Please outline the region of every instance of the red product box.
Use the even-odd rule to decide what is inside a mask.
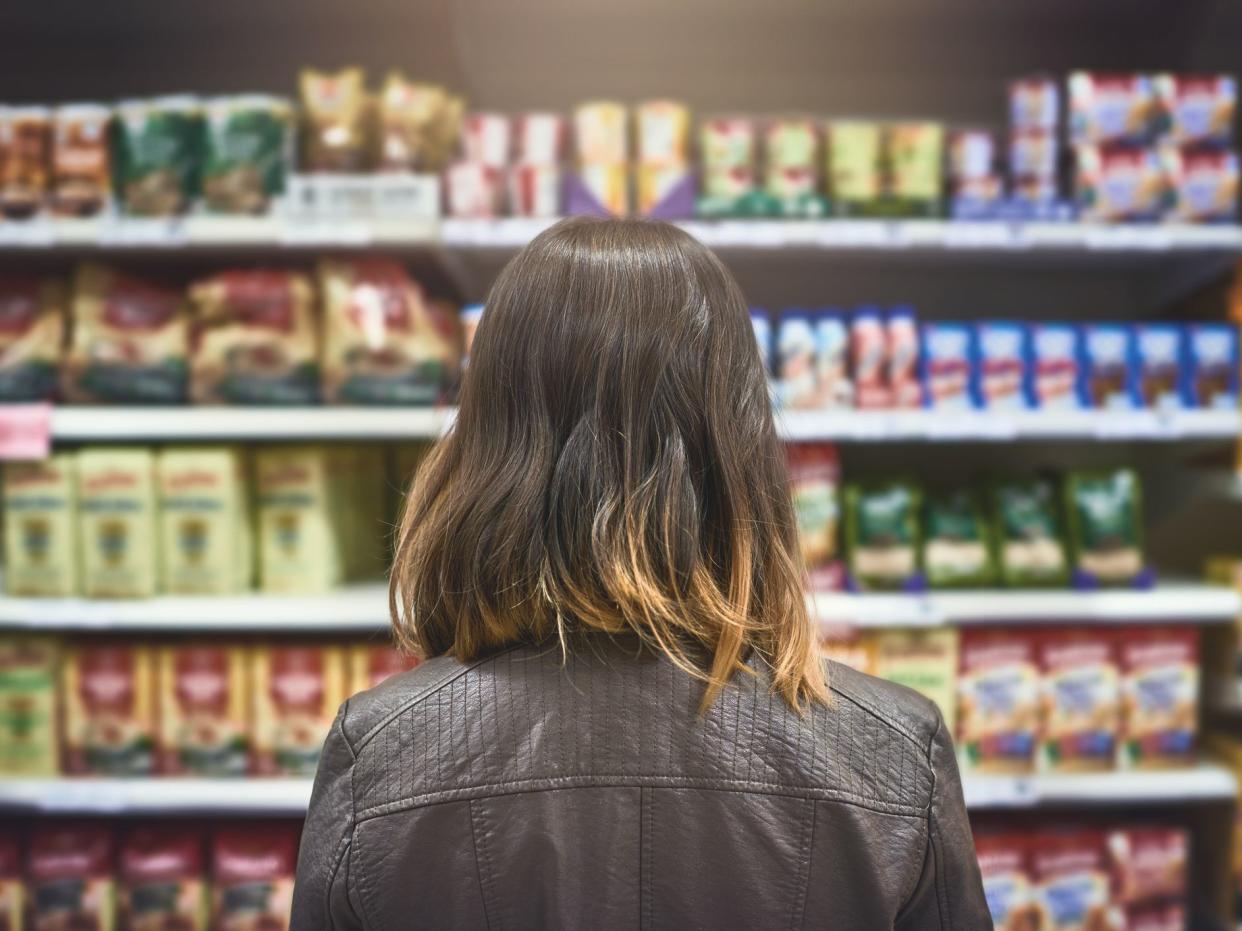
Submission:
[[[243,927],[262,928],[266,931],[289,931],[292,898],[298,848],[298,826],[275,821],[270,824],[255,823],[216,830],[211,842],[211,873],[213,880],[213,928]]]
[[[1180,828],[1129,828],[1110,831],[1106,839],[1114,878],[1115,899],[1127,905],[1163,899],[1173,899],[1185,896],[1189,855],[1189,840],[1186,832]]]

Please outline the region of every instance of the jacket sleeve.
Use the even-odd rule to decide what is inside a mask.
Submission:
[[[294,931],[361,931],[362,924],[350,898],[348,886],[350,851],[354,823],[353,772],[355,756],[343,729],[349,705],[347,700],[340,708],[321,753],[300,848],[293,899],[291,927]]]
[[[937,727],[929,747],[929,762],[932,767],[934,782],[928,813],[927,845],[921,874],[911,896],[899,916],[895,928],[899,931],[987,931],[993,926],[986,902],[952,742],[938,713]]]

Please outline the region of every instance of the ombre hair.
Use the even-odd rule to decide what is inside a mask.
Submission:
[[[389,603],[399,644],[428,656],[448,654],[466,662],[515,643],[560,640],[563,650],[579,630],[634,635],[705,684],[704,709],[753,656],[770,666],[773,689],[797,709],[807,700],[827,701],[827,683],[803,595],[803,573],[783,448],[775,431],[767,385],[745,301],[734,279],[710,251],[675,226],[653,221],[574,218],[560,222],[535,238],[499,275],[474,338],[455,424],[424,461],[413,482],[398,532]]]

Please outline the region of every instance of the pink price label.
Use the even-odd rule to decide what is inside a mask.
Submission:
[[[32,404],[20,404],[0,405],[0,460],[38,460],[48,458],[51,448],[51,419],[52,405],[45,403]]]

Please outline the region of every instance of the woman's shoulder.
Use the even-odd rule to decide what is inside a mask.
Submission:
[[[938,734],[945,738],[943,717],[934,702],[908,687],[861,672],[838,662],[828,660],[828,681],[835,700],[851,703],[898,733],[910,739],[926,752]]]

